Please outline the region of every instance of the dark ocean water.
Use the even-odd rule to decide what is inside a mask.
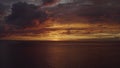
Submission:
[[[86,42],[88,41],[82,42],[75,41],[73,42],[69,41],[65,42],[59,42],[37,41],[0,41],[0,68],[120,68],[120,43],[119,41],[109,42],[111,41],[103,42]]]

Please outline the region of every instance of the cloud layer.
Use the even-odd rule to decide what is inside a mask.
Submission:
[[[50,5],[54,4],[59,1],[61,0],[42,0],[44,6],[45,5]]]
[[[95,28],[100,26],[104,26],[105,25],[110,24],[111,21],[113,24],[116,22],[118,23],[115,25],[120,25],[120,4],[119,6],[120,1],[118,0],[60,0],[62,1],[58,0],[0,0],[0,8],[0,36],[3,36],[1,35],[3,32],[3,35],[11,33],[11,34],[14,32],[14,33],[19,34],[23,33],[22,30],[26,28],[30,28],[30,31],[26,30],[25,33],[39,33],[43,30],[37,29],[36,31],[32,29],[31,28],[31,27],[35,27],[39,25],[41,25],[47,21],[48,21],[49,17],[49,16],[53,19],[54,19],[52,23],[56,22],[56,21],[61,23],[62,24],[66,24],[71,23],[73,24],[77,22],[78,23],[88,23],[93,25],[93,26],[97,23],[101,24]],[[43,7],[44,6],[48,6],[53,5],[59,2],[59,1],[62,2],[58,5],[57,5],[50,7]],[[107,20],[107,23],[101,25],[102,22],[106,22]],[[6,15],[9,13],[9,14],[7,17]],[[93,28],[95,29],[93,31],[98,29]],[[89,29],[88,26],[87,29]],[[15,29],[17,31],[14,31]],[[21,32],[19,31],[20,29],[21,31]],[[111,25],[110,27],[112,27]],[[11,31],[13,30],[13,32]],[[85,29],[84,31],[86,31]],[[41,4],[38,4],[39,3]],[[42,6],[42,9],[41,7]],[[107,30],[106,31],[107,33]]]
[[[31,27],[34,26],[39,25],[45,21],[46,19],[47,21],[47,16],[46,12],[43,11],[39,9],[38,11],[38,6],[37,6],[30,4],[19,2],[15,4],[13,4],[12,9],[12,13],[8,16],[6,20],[7,24],[12,25],[14,25],[19,28]]]

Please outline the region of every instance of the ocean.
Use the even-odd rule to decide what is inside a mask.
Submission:
[[[1,39],[0,44],[0,68],[120,68],[120,42],[118,41],[10,41],[6,40],[2,41]]]

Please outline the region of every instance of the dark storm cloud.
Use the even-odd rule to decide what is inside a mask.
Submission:
[[[6,12],[8,8],[6,8],[8,7],[0,3],[0,18],[4,16],[5,14],[6,16]]]
[[[38,25],[42,23],[46,20],[47,20],[47,16],[46,12],[42,11],[43,10],[38,10],[39,7],[34,5],[20,2],[13,4],[12,8],[12,12],[6,19],[6,23],[10,25],[14,25],[19,28],[21,28],[32,27]]]
[[[8,5],[11,5],[16,2],[18,2],[25,1],[25,0],[0,0],[0,4],[1,3]],[[29,1],[27,0],[26,0],[26,2]]]
[[[0,3],[9,3],[20,2],[20,1],[23,2],[23,1],[26,2],[33,1],[31,0],[0,0]]]
[[[17,2],[23,2],[35,4],[39,4],[39,5],[43,2],[44,5],[49,5],[50,3],[50,5],[55,3],[60,0],[0,0],[0,3],[2,3],[10,5]]]
[[[90,6],[92,7],[83,8],[81,11],[81,9],[77,11],[77,13],[76,14],[81,17],[86,17],[88,21],[95,22],[101,22],[102,20],[102,22],[110,20],[108,21],[111,22],[109,21],[114,22],[120,22],[120,9],[118,8],[120,8],[118,5],[117,7],[111,6],[113,7],[109,6]]]
[[[15,1],[17,0],[0,0],[1,3],[10,3]]]
[[[116,3],[116,5],[119,5],[120,1],[120,0],[89,0],[91,1],[95,4],[98,5],[109,4],[109,5],[112,4],[110,5],[114,4],[113,7]]]
[[[78,17],[78,16],[83,17],[81,16],[85,17],[89,17],[87,19],[91,21],[91,20],[97,22],[95,21],[99,21],[110,19],[113,21],[118,21],[119,23],[120,14],[120,10],[118,6],[120,2],[119,0],[61,0],[62,1],[66,3],[66,4],[63,5],[63,7],[58,7],[60,8],[56,10],[56,8],[51,10],[56,12],[56,13],[53,13],[53,16],[59,17],[60,14],[63,19],[65,17],[63,16],[72,17],[73,14],[76,14],[77,16]],[[47,14],[43,11],[40,10],[40,11],[37,10],[37,6],[23,3],[20,4],[16,3],[18,4],[14,4],[13,6],[11,15],[7,17],[7,24],[13,25],[17,25],[16,26],[21,28],[33,25],[33,26],[37,24],[41,23],[45,21],[47,17]],[[20,1],[23,1],[29,3],[31,1],[35,1],[35,3],[39,0],[0,0],[1,3],[12,3]],[[42,0],[38,1],[43,3],[43,7],[45,5],[52,5],[59,1],[60,0],[58,0]],[[84,3],[84,4],[88,3],[92,3],[93,6],[88,6],[84,7],[78,6],[79,7],[74,6],[77,5],[76,3],[80,3],[79,4]],[[70,7],[66,8],[67,2],[73,2],[72,7]],[[35,22],[36,20],[37,22],[37,23]],[[79,18],[75,18],[78,19],[79,19]],[[117,4],[117,8],[116,6]],[[55,11],[59,11],[57,12]],[[2,14],[1,16],[3,16]],[[75,1],[75,4],[74,3]],[[73,12],[74,11],[76,12]]]
[[[42,0],[44,6],[45,5],[50,5],[54,4],[59,1],[61,0]]]
[[[120,1],[120,0],[87,0],[92,3],[92,5],[84,8],[83,6],[82,10],[80,10],[82,9],[78,10],[78,14],[77,12],[78,16],[83,17],[81,16],[85,17],[86,15],[87,19],[88,20],[93,22],[97,22],[104,21],[102,22],[106,21],[115,23],[116,22],[120,22],[120,3],[119,5]],[[79,2],[78,3],[82,0],[75,0]]]
[[[120,0],[73,0],[73,2],[92,2],[97,5],[101,5],[110,3],[113,4],[119,4],[120,2]]]
[[[0,29],[1,31],[1,27],[4,23],[4,19],[5,17],[8,13],[7,10],[8,12],[8,7],[0,3]]]
[[[76,0],[76,2],[74,1],[76,3],[61,4],[54,8],[55,7],[51,8],[54,10],[50,10],[51,14],[51,16],[53,16],[55,18],[59,18],[65,21],[84,21],[82,20],[84,17],[85,21],[92,22],[106,22],[104,21],[110,22],[114,22],[112,23],[116,22],[120,22],[120,8],[119,4],[116,4],[115,3],[119,2],[118,3],[120,2],[116,0],[115,1],[101,0],[103,1],[99,0],[100,1],[96,0],[85,0],[85,2],[84,2],[81,0]],[[92,3],[90,5],[90,1],[94,3]],[[115,5],[113,5],[114,3]],[[94,1],[96,2],[93,2]]]

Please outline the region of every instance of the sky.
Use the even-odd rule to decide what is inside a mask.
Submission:
[[[120,31],[119,32],[120,24],[120,4],[119,6],[120,1],[118,0],[0,0],[0,37],[3,38],[10,37],[10,38],[14,36],[14,38],[18,37],[23,37],[23,39],[27,37],[32,38],[34,37],[34,39],[39,36],[40,37],[44,35],[46,36],[50,35],[52,37],[46,38],[49,39],[54,36],[57,37],[61,35],[65,35],[67,37],[65,38],[71,37],[71,35],[75,38],[79,35],[84,36],[84,35],[88,37],[89,36],[96,37],[96,33],[97,34],[97,38],[101,37],[101,34],[103,37],[107,35],[107,37],[112,37],[116,35],[120,36],[119,35]],[[71,30],[70,32],[68,31]]]

